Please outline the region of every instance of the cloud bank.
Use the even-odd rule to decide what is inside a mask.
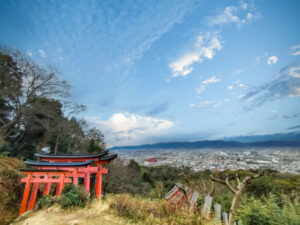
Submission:
[[[107,120],[102,120],[99,118],[91,117],[86,119],[90,125],[101,129],[106,136],[105,137],[106,142],[110,145],[119,146],[124,145],[141,144],[146,139],[150,137],[162,135],[168,131],[174,126],[174,122],[165,119],[155,118],[157,117],[143,116],[134,114],[124,113],[115,113]]]

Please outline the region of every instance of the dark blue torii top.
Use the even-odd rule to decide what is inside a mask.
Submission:
[[[93,160],[92,160],[81,162],[40,162],[31,160],[27,160],[26,159],[25,164],[32,166],[36,166],[51,167],[74,167],[85,166],[89,165],[95,161]]]

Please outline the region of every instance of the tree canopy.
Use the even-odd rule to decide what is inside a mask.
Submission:
[[[80,113],[85,110],[85,106],[72,101],[69,91],[70,87],[66,81],[60,78],[58,69],[53,66],[47,66],[43,67],[33,61],[21,52],[1,47],[0,52],[0,104],[1,108],[0,113],[0,151],[8,155],[28,158],[32,156],[34,152],[39,151],[44,147],[50,147],[53,154],[64,153],[74,154],[80,152],[100,152],[105,150],[104,136],[101,131],[95,128],[89,129],[85,121],[77,118]]]

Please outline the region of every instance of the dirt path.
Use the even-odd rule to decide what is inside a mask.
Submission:
[[[121,219],[116,217],[109,213],[108,206],[107,204],[100,201],[95,201],[92,205],[88,207],[83,209],[73,210],[61,210],[58,206],[54,206],[50,208],[41,210],[34,212],[30,212],[21,217],[19,221],[12,224],[13,225],[86,225],[84,224],[91,225],[121,225],[130,224],[125,222],[125,221]]]

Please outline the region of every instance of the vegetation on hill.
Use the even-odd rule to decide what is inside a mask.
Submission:
[[[102,152],[105,148],[104,137],[102,133],[95,128],[89,129],[86,122],[75,117],[80,113],[85,110],[85,106],[76,103],[71,100],[69,92],[69,86],[66,81],[60,79],[58,70],[52,66],[42,67],[34,62],[27,56],[17,51],[5,48],[0,48],[0,133],[0,153],[21,158],[31,158],[36,151],[40,151],[44,147],[49,147],[53,154],[64,153],[72,154],[80,152]]]

